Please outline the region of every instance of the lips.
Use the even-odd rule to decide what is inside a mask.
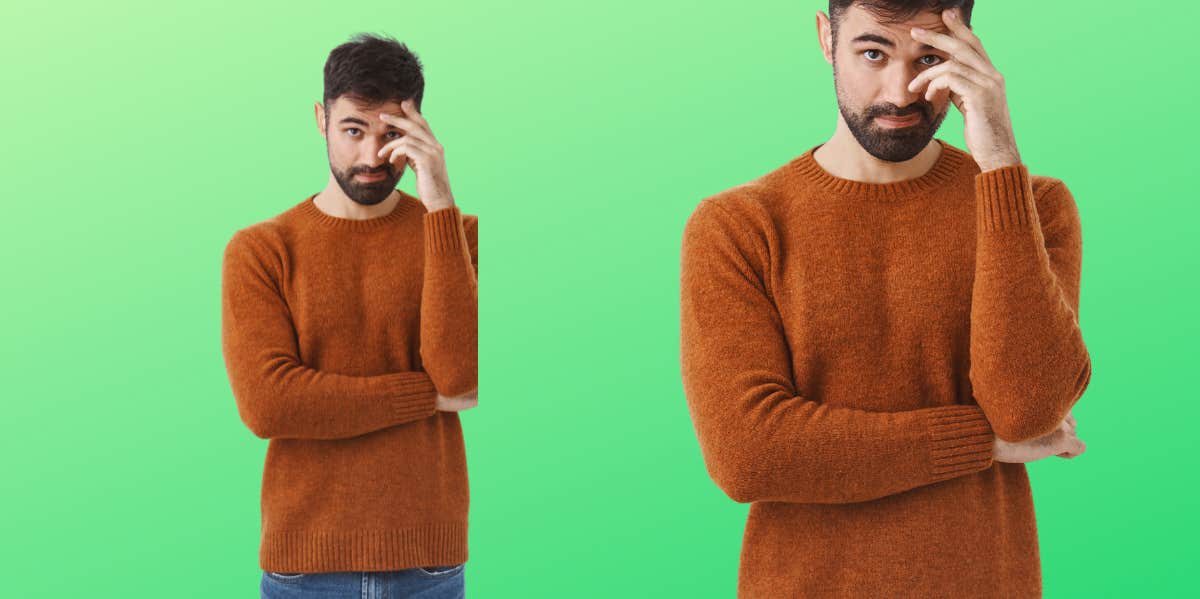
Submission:
[[[897,127],[908,126],[916,124],[920,119],[920,114],[914,114],[904,117],[884,116],[876,117],[878,121],[886,125]]]
[[[359,173],[358,177],[369,180],[381,180],[385,178],[385,173],[377,173],[373,174],[365,173]]]

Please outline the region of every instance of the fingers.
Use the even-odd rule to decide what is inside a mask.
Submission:
[[[462,396],[448,397],[439,394],[436,399],[437,410],[442,411],[455,412],[462,411],[477,407],[478,403],[477,397],[469,396]]]
[[[400,129],[406,133],[406,135],[418,138],[424,142],[431,145],[436,144],[436,140],[426,126],[406,117],[392,114],[380,113],[379,118],[383,121]]]
[[[932,79],[929,83],[924,95],[926,101],[932,101],[934,97],[942,90],[948,90],[961,96],[973,95],[973,93],[978,87],[973,81],[955,72],[947,72]]]
[[[450,403],[454,407],[455,411],[464,411],[478,406],[478,400],[473,398],[464,398],[460,397],[458,398],[452,398]]]
[[[1073,417],[1068,416],[1063,422],[1061,428],[1057,431],[1057,450],[1056,455],[1069,459],[1080,455],[1086,451],[1086,444],[1074,434],[1075,428],[1073,422],[1068,422],[1068,420],[1074,421]]]
[[[1076,434],[1076,422],[1074,418],[1070,413],[1064,420],[1071,434]]]
[[[916,76],[907,86],[909,91],[914,91],[920,89],[928,81],[948,72],[953,72],[966,78],[978,85],[987,83],[983,76],[976,71],[965,66],[960,63],[952,61],[948,61],[925,70]]]
[[[966,24],[962,19],[961,8],[952,8],[942,12],[943,20],[951,31],[976,51],[982,57],[990,63],[991,61],[983,47],[982,42]]]
[[[394,163],[403,156],[407,163],[418,169],[427,163],[434,154],[434,149],[415,138],[405,137],[388,143],[380,150],[379,154],[388,154],[387,161]]]
[[[958,37],[918,28],[912,28],[909,33],[914,39],[940,49],[950,54],[954,59],[982,72],[989,74],[995,70],[990,61],[986,61],[967,41]]]
[[[405,100],[400,104],[406,116],[421,124],[427,129],[429,129],[428,122],[417,109],[414,100],[410,98]]]

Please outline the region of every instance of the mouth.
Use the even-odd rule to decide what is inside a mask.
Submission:
[[[362,180],[373,181],[378,181],[382,180],[386,178],[386,173],[378,173],[372,174],[364,173],[360,173],[356,176]]]
[[[904,117],[881,116],[874,119],[880,124],[889,128],[899,128],[911,126],[920,122],[921,118],[921,114],[914,114]]]

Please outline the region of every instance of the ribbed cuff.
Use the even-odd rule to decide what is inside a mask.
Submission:
[[[1027,166],[1022,163],[981,172],[974,177],[978,227],[984,231],[992,231],[1030,226],[1036,219],[1036,210],[1030,176]]]
[[[425,372],[402,372],[393,374],[389,382],[394,400],[394,415],[400,423],[434,415],[437,411],[437,391],[430,377]]]
[[[450,207],[428,212],[423,217],[425,231],[426,253],[438,254],[457,253],[468,246],[460,210],[456,205]]]
[[[926,411],[930,436],[932,474],[935,480],[942,480],[986,469],[992,465],[993,457],[994,433],[981,408],[975,405],[956,404],[936,407]]]

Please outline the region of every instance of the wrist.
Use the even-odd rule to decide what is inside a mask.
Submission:
[[[1011,166],[1016,166],[1021,164],[1020,156],[1015,155],[982,159],[984,160],[976,160],[981,169],[981,172],[985,172]]]
[[[445,209],[455,207],[455,202],[452,200],[445,200],[431,201],[425,204],[428,212],[433,212]]]

